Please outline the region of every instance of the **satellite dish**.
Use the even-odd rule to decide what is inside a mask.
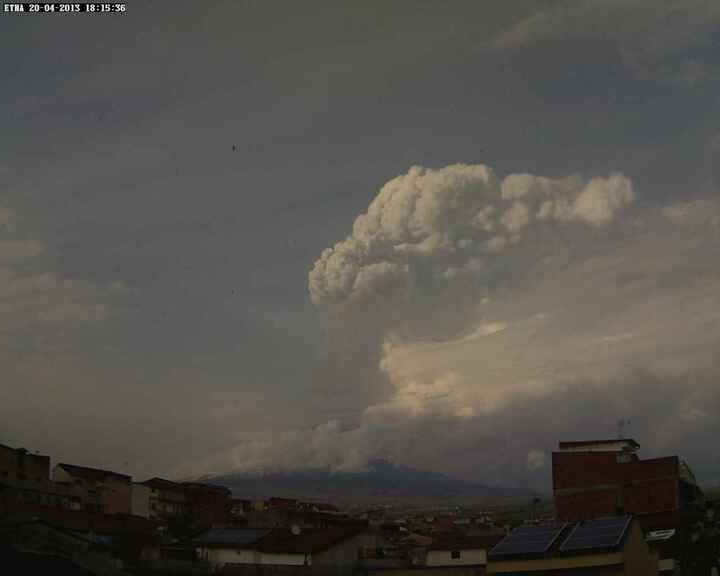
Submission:
[[[291,533],[296,536],[300,535],[301,534],[301,530],[300,526],[296,525],[292,525],[291,528]]]

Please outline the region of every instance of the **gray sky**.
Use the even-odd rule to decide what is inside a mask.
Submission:
[[[485,482],[549,487],[549,453],[560,439],[613,436],[622,416],[648,456],[681,453],[704,482],[720,482],[720,460],[708,447],[719,430],[720,256],[720,7],[714,0],[616,0],[440,2],[129,1],[125,15],[0,15],[0,291],[2,382],[0,386],[0,440],[82,464],[115,468],[140,476],[315,465],[354,470],[376,455]]]

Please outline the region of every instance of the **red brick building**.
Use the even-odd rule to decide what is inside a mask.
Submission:
[[[560,442],[559,450],[552,455],[554,497],[557,517],[568,522],[616,514],[631,514],[639,516],[647,528],[667,528],[678,523],[692,502],[702,502],[702,494],[686,464],[676,456],[641,460],[636,453],[640,445],[631,439],[582,442]]]
[[[690,525],[703,514],[704,496],[687,464],[676,456],[641,460],[636,453],[640,445],[632,439],[620,439],[583,442],[560,442],[559,450],[552,455],[554,497],[557,518],[566,521],[577,521],[617,514],[634,514],[644,532],[650,536],[653,530],[675,534],[671,539],[653,544],[657,549],[662,574],[673,573],[682,557],[680,545],[687,535]]]
[[[193,521],[196,525],[205,526],[220,526],[226,523],[230,514],[231,502],[231,491],[225,487],[200,483],[187,482],[182,484],[186,491],[189,508]]]

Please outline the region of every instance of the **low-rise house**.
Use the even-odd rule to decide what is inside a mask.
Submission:
[[[425,564],[428,567],[467,566],[473,566],[484,569],[487,564],[488,551],[504,538],[505,534],[492,534],[471,537],[459,534],[453,536],[449,535],[438,539],[428,546]]]
[[[340,514],[340,510],[335,506],[333,504],[320,502],[322,503],[310,502],[312,503],[303,503],[302,508],[310,511],[325,514]]]
[[[211,530],[197,537],[194,541],[199,559],[210,562],[216,569],[238,566],[299,567],[309,567],[313,574],[331,574],[336,575],[353,574],[358,567],[360,550],[375,543],[375,537],[360,526],[338,526],[316,530],[304,530],[294,527],[289,529],[277,528],[267,531],[247,529],[223,530]]]
[[[376,548],[363,548],[360,553],[360,558],[359,565],[361,572],[387,571],[391,569],[402,569],[412,567],[412,560],[408,551],[400,547],[388,546]]]
[[[572,523],[558,523],[520,527],[514,530],[489,551],[487,573],[513,575],[526,573],[581,576],[601,574],[605,576],[655,576],[658,570],[657,557],[648,546],[639,523],[631,516],[617,516]]]
[[[156,554],[160,544],[160,535],[156,523],[140,517],[120,514],[104,514],[27,505],[16,509],[6,510],[3,520],[12,525],[17,525],[38,522],[64,532],[96,546],[105,547],[112,550],[115,556],[121,558],[127,563],[133,563],[144,557],[152,557]]]
[[[286,510],[290,509],[294,510],[298,508],[299,503],[296,499],[276,497],[271,497],[266,504],[266,508],[271,509],[281,509]]]
[[[468,517],[461,517],[459,518],[455,518],[452,523],[456,526],[470,526],[472,523],[472,519]]]
[[[434,520],[432,524],[432,533],[444,533],[451,532],[455,530],[454,518],[451,516],[437,516]]]
[[[53,469],[52,478],[54,482],[67,486],[74,486],[80,492],[84,507],[88,512],[99,512],[107,514],[131,514],[131,492],[132,480],[130,476],[106,470],[62,463],[58,463]]]
[[[92,576],[99,573],[111,575],[119,573],[122,562],[110,549],[95,544],[64,530],[49,525],[39,520],[29,520],[17,524],[1,526],[0,531],[0,555],[4,568],[11,567],[12,572],[18,571],[24,574],[34,575],[75,576]]]
[[[192,544],[196,551],[197,558],[202,561],[210,563],[213,567],[221,567],[228,564],[239,564],[246,563],[249,558],[253,558],[252,547],[263,537],[270,533],[270,529],[256,528],[215,528],[204,532],[193,539]]]
[[[249,511],[245,517],[248,525],[255,527],[289,527],[295,525],[305,529],[318,529],[341,525],[367,525],[367,523],[344,514],[336,513],[317,512],[306,508],[273,508],[261,512]]]
[[[411,532],[402,538],[401,543],[409,546],[416,547],[428,547],[433,544],[433,538],[425,535]]]

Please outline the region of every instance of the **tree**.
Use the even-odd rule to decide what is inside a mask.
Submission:
[[[720,574],[720,531],[715,523],[704,520],[700,520],[691,525],[682,541],[680,561],[683,575],[694,576],[710,576],[713,566]]]

